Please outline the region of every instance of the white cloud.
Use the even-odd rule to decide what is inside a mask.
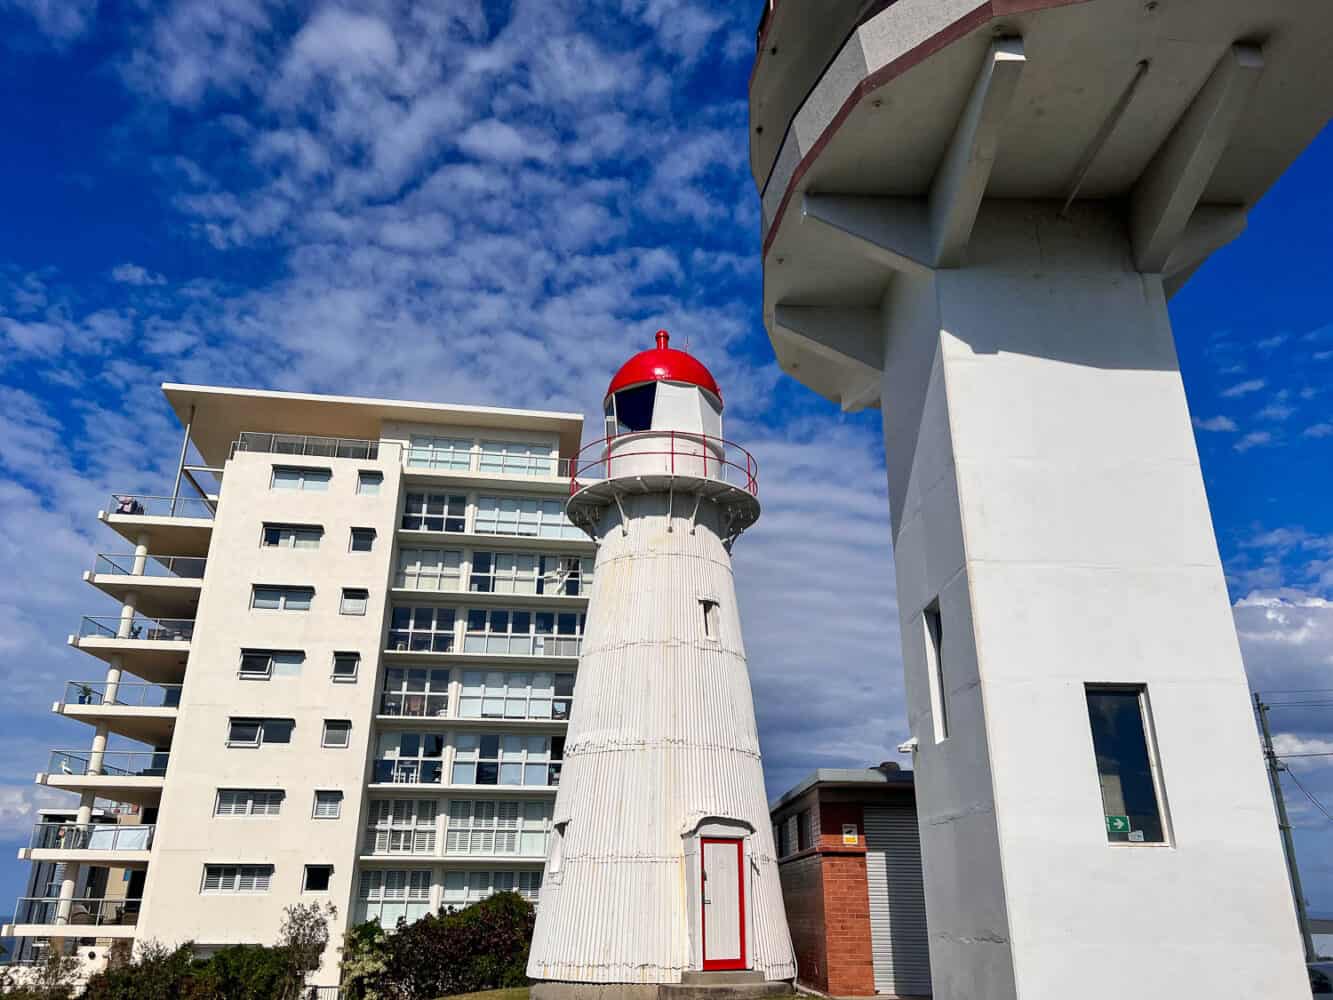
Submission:
[[[1295,413],[1295,408],[1286,403],[1278,402],[1273,402],[1260,409],[1256,415],[1260,419],[1281,422],[1285,421]]]
[[[38,818],[38,810],[45,808],[74,808],[78,801],[68,793],[42,786],[2,784],[0,788],[0,840],[9,841],[20,839],[26,840]]]
[[[5,7],[16,8],[29,14],[35,21],[40,31],[59,44],[69,43],[91,30],[95,21],[100,0],[0,0],[0,10]]]
[[[1233,398],[1242,396],[1262,390],[1267,384],[1266,380],[1262,379],[1252,379],[1235,384],[1226,389],[1221,392],[1221,396],[1228,398]]]
[[[166,283],[165,276],[152,272],[137,264],[126,262],[112,269],[111,276],[114,281],[125,284],[140,286],[162,285]]]
[[[525,160],[548,161],[554,156],[555,147],[549,138],[533,130],[521,130],[494,118],[474,123],[459,136],[458,145],[465,152],[481,160],[515,163]]]
[[[1322,422],[1309,426],[1304,430],[1303,435],[1307,437],[1319,439],[1333,436],[1333,423]]]
[[[1208,419],[1194,418],[1193,422],[1195,427],[1201,430],[1209,432],[1233,432],[1238,429],[1234,420],[1223,415],[1219,415]]]
[[[1257,447],[1267,446],[1274,443],[1274,437],[1272,433],[1267,431],[1257,431],[1246,433],[1234,444],[1234,449],[1238,452],[1245,452]]]

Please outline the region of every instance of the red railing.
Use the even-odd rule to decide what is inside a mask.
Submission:
[[[582,489],[581,476],[598,479],[616,478],[616,468],[627,460],[656,457],[668,459],[657,474],[684,475],[724,482],[758,496],[758,462],[746,449],[722,438],[701,433],[665,430],[625,433],[595,441],[580,450],[571,461],[571,496]],[[631,463],[622,473],[626,475],[645,474]],[[591,476],[592,470],[603,469],[603,475]],[[584,457],[596,450],[597,458]]]

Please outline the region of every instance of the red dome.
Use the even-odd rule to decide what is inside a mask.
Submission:
[[[668,381],[695,385],[709,392],[721,400],[720,390],[713,376],[701,362],[686,352],[669,348],[669,334],[664,330],[659,330],[656,335],[656,347],[639,353],[626,362],[613,378],[606,393],[607,398],[620,390],[654,381]]]

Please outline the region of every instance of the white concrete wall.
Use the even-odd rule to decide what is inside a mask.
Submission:
[[[1121,226],[1092,208],[1060,221],[1049,207],[987,203],[977,224],[966,269],[892,283],[886,301],[885,429],[911,729],[920,744],[916,767],[936,998],[1080,997],[1091,1000],[1261,996],[1291,1000],[1308,995],[1289,890],[1160,281],[1134,272]],[[1172,840],[1168,846],[1108,844],[1083,686],[1095,682],[1146,684],[1155,726]],[[938,597],[944,622],[950,738],[937,746],[926,675],[921,610]]]
[[[331,939],[339,942],[351,901],[372,718],[400,486],[397,448],[385,448],[378,462],[241,453],[227,463],[149,870],[139,938],[204,944],[275,943],[286,904],[327,899],[339,908]],[[275,868],[271,891],[261,895],[200,894],[204,863],[269,863]],[[281,788],[287,793],[279,817],[213,817],[218,788]],[[232,749],[226,746],[229,718],[239,716],[295,718],[291,744]],[[241,648],[300,649],[307,655],[300,677],[244,680],[237,675]],[[316,594],[310,612],[251,610],[251,587],[256,583],[315,586]],[[325,534],[317,551],[259,547],[264,522],[321,524]],[[274,465],[322,467],[334,470],[328,492],[270,490]],[[300,892],[305,864],[334,864],[332,891],[324,895]],[[340,820],[312,819],[315,789],[340,789],[345,793]],[[360,651],[362,660],[355,684],[331,681],[333,651]],[[352,719],[351,745],[344,749],[321,748],[324,719]],[[338,613],[343,586],[367,588],[372,596],[366,616],[348,616]],[[379,496],[356,495],[357,470],[376,469],[385,477]],[[372,553],[349,552],[349,533],[352,526],[377,529]],[[331,947],[320,982],[336,982],[336,951]]]

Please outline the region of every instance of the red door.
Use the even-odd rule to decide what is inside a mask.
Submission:
[[[747,969],[743,849],[743,840],[728,838],[701,838],[702,889],[702,937],[703,967],[705,971]]]

